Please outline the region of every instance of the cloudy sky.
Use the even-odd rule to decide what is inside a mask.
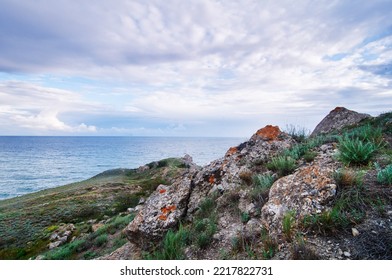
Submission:
[[[112,1],[96,0],[40,0],[34,1],[0,0],[0,135],[119,135],[164,136],[249,136],[265,124],[275,124],[282,127],[291,124],[312,129],[333,107],[340,106],[375,115],[392,109],[392,0],[339,1],[197,0],[149,0]]]

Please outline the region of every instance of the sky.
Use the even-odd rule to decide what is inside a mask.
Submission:
[[[246,137],[268,124],[278,125],[283,129],[291,125],[311,131],[334,107],[341,106],[374,116],[392,109],[392,0],[386,0],[322,0],[318,1],[220,0],[149,0],[116,1],[106,0],[38,0],[34,1],[0,0],[0,135],[67,135],[182,136]]]

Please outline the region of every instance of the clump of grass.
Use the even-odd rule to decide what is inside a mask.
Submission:
[[[381,169],[377,164],[376,167],[378,172],[377,175],[377,180],[380,184],[391,185],[392,185],[392,164],[389,164],[391,165],[387,165],[384,169]]]
[[[266,229],[262,229],[261,236],[262,251],[261,251],[263,259],[270,259],[274,256],[278,249],[278,245],[276,241],[273,239],[271,237]]]
[[[302,236],[300,236],[296,238],[295,242],[292,243],[291,250],[291,256],[293,260],[317,260],[321,258],[305,243],[305,241]]]
[[[189,233],[181,224],[177,232],[170,230],[167,232],[161,244],[161,248],[151,254],[144,255],[146,259],[165,260],[180,260],[185,258],[185,254],[184,252],[185,246],[189,237]]]
[[[351,225],[360,223],[364,218],[366,214],[365,210],[367,205],[371,204],[371,199],[364,194],[364,188],[360,185],[355,187],[342,189],[331,210],[322,212],[321,214],[311,215],[305,216],[302,221],[302,225],[305,229],[309,229],[324,235],[331,235],[342,229],[348,228]]]
[[[267,173],[265,174],[259,174],[254,176],[253,179],[253,187],[250,193],[250,195],[253,201],[258,202],[264,204],[265,200],[268,198],[269,190],[273,184],[276,179],[273,175]]]
[[[295,140],[301,143],[305,141],[310,133],[309,130],[303,127],[296,126],[292,124],[288,125],[287,125],[285,130],[284,131],[288,134]]]
[[[101,247],[102,246],[108,242],[108,235],[106,234],[102,234],[96,237],[94,242],[97,247]]]
[[[283,217],[282,224],[282,231],[286,240],[286,241],[290,242],[292,239],[294,226],[295,218],[295,212],[293,211],[287,211]]]
[[[352,139],[347,136],[345,136],[339,139],[339,144],[338,148],[339,150],[338,159],[344,163],[348,165],[364,165],[368,164],[375,154],[379,148],[379,146],[372,142],[367,142],[363,141],[358,138]]]
[[[246,223],[250,220],[250,216],[249,213],[245,212],[242,212],[240,216],[241,217],[241,221],[242,223]]]
[[[190,236],[192,243],[196,244],[199,248],[203,249],[207,247],[211,243],[213,239],[213,235],[217,232],[217,220],[216,207],[217,207],[215,199],[210,197],[207,197],[200,203],[198,212],[196,213],[194,222],[191,228],[190,232]]]
[[[366,124],[368,125],[361,126],[354,129],[347,133],[346,135],[352,139],[358,139],[364,142],[369,142],[373,143],[377,145],[383,145],[384,140],[383,139],[382,128],[380,127],[376,127],[369,125],[371,124]]]
[[[312,162],[315,158],[317,155],[317,153],[312,151],[307,151],[303,156],[304,160],[309,163],[310,162]]]
[[[296,166],[296,162],[294,158],[283,156],[279,156],[272,158],[270,162],[268,163],[267,164],[267,168],[278,173],[279,176],[285,176],[290,174],[295,170]]]
[[[362,186],[363,184],[363,173],[361,172],[356,172],[352,170],[346,168],[342,168],[340,169],[339,169],[333,173],[333,177],[338,187],[358,186]]]

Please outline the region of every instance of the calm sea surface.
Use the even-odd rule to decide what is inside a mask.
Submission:
[[[223,156],[229,147],[239,144],[245,140],[241,138],[189,138],[139,137],[28,137],[0,137],[0,199],[5,199],[45,189],[87,179],[103,171],[116,168],[136,168],[147,163],[169,157],[181,157],[187,154],[191,155],[197,164],[203,165]]]

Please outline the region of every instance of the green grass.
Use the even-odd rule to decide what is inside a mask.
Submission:
[[[338,150],[339,148],[338,159],[345,164],[350,165],[365,165],[369,163],[373,158],[380,147],[376,144],[372,142],[365,142],[358,138],[352,139],[347,136],[343,136],[339,141]]]
[[[98,247],[100,247],[104,245],[108,242],[108,234],[102,234],[98,236],[97,236],[94,241],[94,244]]]
[[[287,211],[283,217],[282,224],[282,231],[286,240],[286,241],[290,242],[292,239],[294,227],[295,219],[295,212],[293,211]]]
[[[264,259],[272,259],[278,250],[278,246],[277,242],[273,239],[271,237],[266,229],[262,229],[261,234],[261,240],[262,248],[261,252],[263,260]]]
[[[377,173],[377,179],[378,183],[388,185],[392,185],[392,164],[389,164],[391,165],[387,165],[384,169],[382,169],[377,165],[376,167],[378,172]]]
[[[267,162],[267,168],[278,173],[279,176],[285,176],[290,174],[294,171],[296,167],[296,162],[294,158],[282,156],[278,156],[273,158],[272,158],[268,164]]]
[[[160,248],[152,253],[147,253],[145,256],[146,259],[161,260],[180,260],[185,259],[185,254],[184,250],[189,238],[189,232],[180,225],[180,226],[177,232],[172,231],[174,230],[169,230],[166,234],[161,244]]]

